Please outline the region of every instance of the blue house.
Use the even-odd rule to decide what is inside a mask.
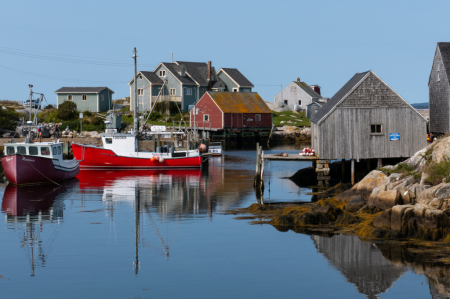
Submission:
[[[139,111],[149,111],[154,104],[161,89],[164,81],[153,72],[142,71],[137,74],[137,91],[138,95]],[[134,105],[135,95],[134,97],[135,88],[134,84],[135,82],[134,78],[127,84],[130,85],[130,93],[131,105],[130,109],[133,111],[135,106]],[[167,91],[165,94],[168,95]]]
[[[63,87],[54,92],[57,94],[57,108],[61,104],[66,101],[70,101],[74,102],[77,106],[77,111],[103,112],[108,111],[112,105],[112,95],[115,93],[107,87]]]

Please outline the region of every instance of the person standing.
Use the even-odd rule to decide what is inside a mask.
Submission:
[[[42,125],[40,122],[37,127],[37,132],[39,140],[39,142],[42,142]]]
[[[59,138],[59,127],[57,123],[55,126],[54,135],[55,139],[58,138]]]

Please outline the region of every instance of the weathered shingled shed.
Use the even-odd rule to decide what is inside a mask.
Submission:
[[[437,45],[429,78],[428,87],[429,85],[429,102],[430,124],[430,132],[437,134],[447,134],[450,130],[450,42],[438,42]]]
[[[409,157],[427,145],[426,134],[427,120],[405,100],[372,71],[355,74],[325,105],[311,116],[312,129],[312,146],[321,159],[333,160],[338,159],[354,159],[392,158]]]
[[[202,127],[220,130],[229,129],[272,127],[272,112],[258,93],[252,92],[239,93],[237,92],[214,92],[208,91],[202,97],[190,113],[191,126],[194,126],[194,119],[196,127]],[[194,116],[194,110],[198,113]]]

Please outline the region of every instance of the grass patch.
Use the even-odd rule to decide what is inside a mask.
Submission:
[[[408,176],[412,176],[416,179],[421,177],[421,173],[417,172],[414,167],[406,163],[400,163],[394,168],[388,168],[380,167],[382,168],[377,168],[377,170],[382,171],[385,175],[389,176],[394,173],[398,173],[402,174],[402,177]]]
[[[296,113],[292,111],[278,112],[273,111],[273,124],[276,126],[282,126],[286,125],[295,126],[305,126],[310,127],[311,125],[309,118],[307,118],[305,113],[304,112],[300,112]]]
[[[450,176],[449,178],[450,170],[450,161],[449,159],[445,159],[445,160],[439,163],[432,163],[427,166],[424,171],[428,174],[428,176],[425,180],[425,182],[434,186],[440,184],[445,178],[445,182],[450,182]]]

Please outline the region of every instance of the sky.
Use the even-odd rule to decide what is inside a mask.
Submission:
[[[298,77],[309,85],[317,84],[321,86],[322,96],[331,97],[356,73],[372,70],[410,103],[428,102],[428,80],[437,42],[450,41],[450,1],[349,1],[345,0],[321,1],[253,1],[239,0],[217,1],[138,1],[98,1],[94,0],[60,1],[16,1],[2,1],[0,12],[0,100],[25,101],[29,95],[29,83],[34,85],[33,91],[43,93],[50,104],[56,104],[56,90],[62,87],[87,86],[107,86],[115,92],[114,99],[129,96],[129,82],[134,75],[133,48],[138,50],[138,71],[153,71],[160,62],[171,62],[171,51],[175,61],[211,62],[218,71],[221,67],[238,68],[255,86],[254,91],[258,92],[264,100],[273,102],[273,98],[280,90]]]

